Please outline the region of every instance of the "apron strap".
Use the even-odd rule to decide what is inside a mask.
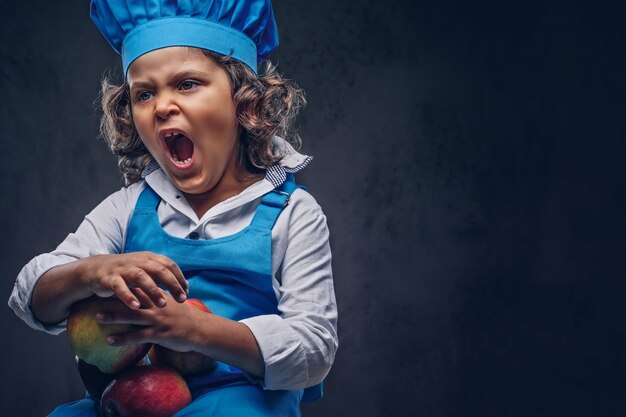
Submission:
[[[258,229],[267,230],[272,229],[278,217],[282,211],[289,203],[291,195],[296,188],[301,188],[306,190],[306,188],[295,183],[295,179],[293,173],[287,173],[287,177],[283,184],[264,195],[256,211],[253,219],[250,225]]]
[[[135,209],[143,213],[150,212],[148,213],[154,212],[161,200],[160,196],[146,183],[144,189],[141,193],[138,199],[136,204]]]
[[[132,238],[128,237],[139,235],[141,230],[145,228],[146,220],[152,216],[156,216],[156,209],[160,201],[160,198],[152,188],[146,183],[146,186],[138,198],[132,215],[128,225],[124,244],[123,253],[128,253]]]

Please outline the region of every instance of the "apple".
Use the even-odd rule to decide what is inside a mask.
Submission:
[[[168,366],[173,368],[178,371],[181,375],[188,376],[205,372],[212,369],[216,366],[216,362],[211,358],[198,352],[180,352],[155,344],[148,354],[151,362],[158,365]],[[191,298],[183,302],[199,310],[212,314],[211,310],[200,300]]]
[[[117,373],[123,369],[135,364],[146,355],[152,344],[143,343],[124,346],[112,346],[106,343],[106,339],[109,335],[126,333],[142,327],[138,325],[126,324],[100,324],[95,317],[98,312],[119,312],[131,309],[116,297],[102,298],[94,296],[76,303],[71,307],[67,327],[68,337],[72,350],[76,355],[87,363],[95,366],[103,373]]]
[[[100,406],[100,412],[103,417],[170,417],[190,403],[192,399],[190,391],[183,377],[171,368],[162,367],[154,365],[141,365],[122,371],[106,388],[102,396]]]

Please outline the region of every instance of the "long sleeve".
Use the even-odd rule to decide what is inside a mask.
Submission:
[[[312,386],[322,381],[329,371],[332,364],[338,347],[337,326],[337,310],[334,292],[329,235],[326,218],[321,209],[309,194],[303,199],[297,199],[301,203],[292,208],[289,223],[287,245],[283,262],[280,268],[281,277],[278,308],[282,315],[266,315],[249,318],[241,321],[249,327],[257,340],[265,362],[265,377],[261,383],[265,389],[300,389]]]
[[[51,325],[45,325],[37,320],[32,313],[30,306],[33,291],[37,282],[41,276],[51,268],[90,256],[101,254],[120,253],[123,245],[125,229],[129,214],[129,189],[123,188],[105,199],[87,215],[74,233],[70,233],[52,252],[39,255],[35,257],[24,266],[18,275],[8,303],[18,316],[32,328],[45,331],[51,334],[58,334],[65,330],[66,321]]]

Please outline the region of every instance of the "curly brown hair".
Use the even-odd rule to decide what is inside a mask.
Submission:
[[[285,139],[296,149],[300,148],[301,140],[294,127],[295,117],[306,104],[304,93],[293,81],[283,78],[269,60],[264,61],[258,76],[245,64],[236,59],[207,50],[201,50],[205,56],[212,59],[226,71],[230,78],[232,95],[238,121],[242,129],[242,133],[239,139],[238,167],[244,167],[245,173],[257,174],[282,160],[282,155],[274,155],[272,151],[272,138],[277,135]],[[100,124],[100,134],[113,154],[117,156],[119,169],[123,175],[126,187],[141,180],[141,174],[144,168],[154,160],[140,138],[133,123],[129,87],[125,80],[121,85],[116,83],[112,74],[106,73],[101,84],[100,102],[102,113]]]

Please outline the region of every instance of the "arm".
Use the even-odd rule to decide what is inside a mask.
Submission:
[[[145,326],[133,332],[111,336],[107,341],[114,346],[120,346],[141,343],[155,343],[173,350],[183,352],[193,351],[201,353],[221,362],[227,363],[257,377],[263,377],[264,371],[263,359],[253,334],[244,324],[222,317],[204,312],[185,304],[168,302],[164,308],[159,308],[141,291],[133,290],[141,302],[142,309],[134,311],[130,310],[122,312],[102,312],[97,318],[102,324],[115,324],[128,323]],[[163,292],[163,296],[170,302],[171,295]]]
[[[96,255],[53,268],[44,274],[38,281],[33,292],[31,308],[35,317],[43,323],[54,324],[66,318],[73,303],[79,300],[95,295],[102,297],[116,296],[126,303],[131,309],[138,309],[141,304],[130,288],[141,288],[151,301],[160,308],[166,305],[166,299],[156,283],[164,284],[176,296],[179,303],[185,301],[188,284],[178,266],[168,258],[151,252],[136,252],[126,254]]]
[[[132,190],[124,188],[108,197],[86,216],[76,232],[69,235],[53,252],[36,257],[24,267],[18,276],[9,304],[21,318],[34,328],[57,334],[64,330],[64,321],[73,303],[94,294],[105,297],[115,294],[133,309],[139,306],[129,287],[141,287],[157,302],[162,296],[154,281],[162,283],[180,299],[184,298],[185,282],[183,275],[175,264],[165,257],[145,252],[130,254],[121,254],[125,231],[133,204],[128,204],[141,191],[138,184]]]
[[[73,303],[82,299],[87,298],[92,295],[90,288],[84,277],[84,271],[85,259],[74,261],[54,267],[46,272],[38,279],[32,292],[32,299],[30,308],[35,319],[48,326],[63,321],[69,314],[69,309]]]

